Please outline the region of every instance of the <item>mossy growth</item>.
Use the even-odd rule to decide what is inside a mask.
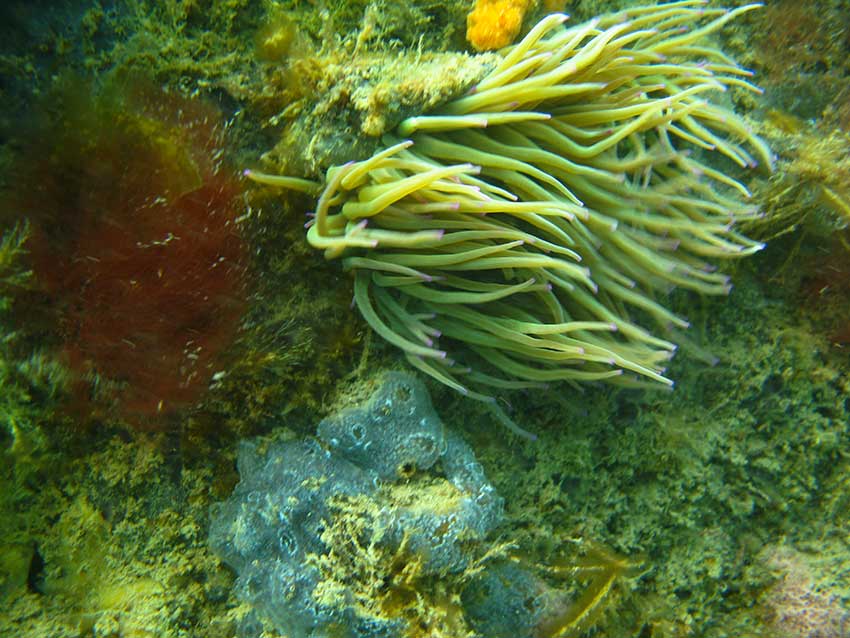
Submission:
[[[282,174],[316,176],[329,166],[353,159],[369,157],[380,145],[382,135],[391,131],[406,117],[425,112],[458,95],[482,77],[494,64],[495,56],[472,56],[460,53],[440,53],[411,50],[388,53],[366,49],[349,51],[340,48],[298,59],[272,76],[279,93],[283,110],[277,120],[282,129],[279,141],[263,158],[264,170]]]
[[[33,275],[26,262],[26,242],[30,235],[30,225],[24,221],[7,228],[0,239],[0,363],[0,440],[3,444],[0,453],[10,456],[11,462],[21,464],[20,471],[25,474],[27,466],[35,462],[35,458],[44,451],[47,442],[45,430],[40,426],[51,421],[51,411],[68,390],[69,376],[65,368],[46,354],[31,347],[32,336],[23,329],[16,312],[20,310],[20,297],[34,286]]]
[[[64,421],[56,413],[57,404],[67,396],[68,372],[47,354],[33,348],[33,335],[21,325],[16,315],[21,296],[29,293],[33,284],[32,274],[25,264],[25,246],[30,230],[26,223],[20,222],[4,228],[0,243],[0,539],[0,605],[4,608],[22,592],[38,586],[39,567],[43,562],[30,533],[42,517],[34,502],[50,490],[44,486],[47,469],[55,472],[65,464],[57,450],[56,430]],[[4,631],[0,621],[0,634]]]
[[[765,207],[764,216],[746,225],[748,230],[767,241],[801,229],[800,243],[805,242],[808,235],[815,242],[819,242],[850,226],[850,134],[826,125],[818,126],[802,120],[788,113],[775,109],[768,112],[763,126],[773,139],[775,148],[780,152],[780,170],[767,181],[759,185],[756,195]],[[793,251],[789,258],[796,257]]]
[[[22,258],[25,253],[24,245],[30,233],[30,228],[27,222],[16,224],[4,232],[0,241],[0,291],[3,295],[0,299],[0,312],[7,313],[12,302],[7,295],[14,290],[23,288],[30,284],[32,273],[24,266]]]
[[[164,434],[137,434],[129,441],[126,436],[106,435],[88,440],[89,448],[74,459],[64,458],[38,477],[38,490],[23,491],[8,484],[5,463],[0,478],[0,530],[4,539],[0,578],[7,578],[0,587],[0,634],[20,636],[147,638],[181,635],[232,637],[235,611],[222,605],[233,581],[206,549],[207,510],[212,487],[222,474],[215,451],[207,447],[204,454],[176,460],[169,451]]]
[[[469,5],[462,0],[415,0],[405,3],[399,3],[388,0],[355,0],[314,5],[305,11],[305,3],[300,0],[284,0],[278,4],[295,12],[300,11],[300,20],[304,30],[314,42],[349,47],[367,45],[374,50],[396,51],[416,48],[433,51],[464,48],[463,28]]]
[[[811,552],[828,573],[839,574],[841,530],[849,524],[846,493],[846,448],[850,441],[847,358],[797,312],[796,300],[757,275],[783,256],[779,245],[775,256],[770,247],[740,272],[725,308],[713,301],[693,300],[688,308],[697,343],[710,343],[717,362],[714,366],[681,353],[669,371],[677,380],[675,391],[640,395],[591,387],[572,400],[541,392],[515,398],[514,409],[539,425],[537,443],[501,442],[484,430],[475,438],[477,453],[507,505],[508,535],[515,538],[524,552],[538,564],[551,564],[566,536],[592,538],[628,555],[645,554],[649,571],[631,584],[612,613],[602,616],[598,626],[606,635],[667,637],[690,636],[773,636],[760,606],[766,585],[776,581],[760,550],[780,539]],[[846,583],[836,575],[828,584],[832,595],[846,597]],[[463,407],[447,405],[447,415]]]
[[[313,594],[322,605],[354,610],[358,619],[375,622],[377,626],[398,623],[401,634],[409,638],[469,638],[473,634],[465,618],[460,596],[464,582],[489,562],[505,556],[511,544],[501,543],[472,547],[477,553],[464,572],[436,575],[425,569],[426,557],[414,552],[404,537],[400,544],[389,541],[396,530],[384,527],[386,508],[402,508],[414,513],[425,509],[439,516],[459,507],[462,494],[445,479],[420,477],[409,483],[399,483],[383,486],[375,496],[336,496],[330,503],[334,516],[334,524],[326,528],[321,537],[328,551],[307,558],[319,571],[321,578]]]
[[[328,414],[335,390],[329,386],[330,379],[342,384],[343,378],[356,376],[366,358],[378,359],[382,354],[371,347],[365,325],[349,307],[352,294],[350,282],[334,273],[333,265],[315,261],[313,252],[303,238],[303,208],[307,203],[297,198],[280,202],[265,190],[251,189],[246,194],[247,210],[242,221],[253,248],[253,268],[258,273],[235,351],[226,368],[213,378],[212,387],[193,423],[197,435],[219,436],[224,422],[230,435],[246,436],[267,431],[286,417],[288,426],[305,433],[312,430],[319,415]]]
[[[781,257],[772,262],[765,275],[798,303],[796,312],[814,322],[825,336],[840,347],[850,342],[850,242],[850,135],[827,118],[813,122],[804,121],[787,112],[774,109],[768,112],[761,126],[779,152],[779,170],[768,180],[759,181],[754,193],[764,208],[764,217],[747,224],[746,232],[768,241],[776,241],[782,248]]]

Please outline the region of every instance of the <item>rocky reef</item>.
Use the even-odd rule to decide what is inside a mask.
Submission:
[[[102,3],[78,0],[0,3],[1,187],[6,198],[0,246],[0,636],[68,638],[297,638],[269,615],[272,604],[316,635],[346,636],[345,622],[378,636],[514,638],[599,635],[650,638],[846,636],[850,605],[850,336],[850,82],[850,19],[845,0],[775,0],[729,24],[713,41],[754,73],[763,96],[732,86],[721,101],[741,114],[778,155],[774,175],[752,173],[742,182],[764,214],[742,231],[768,246],[731,272],[734,287],[723,303],[678,291],[656,297],[692,323],[669,370],[676,391],[660,393],[593,386],[556,392],[552,387],[498,393],[499,405],[538,438],[533,442],[507,433],[482,406],[432,383],[432,399],[441,419],[390,435],[377,421],[380,405],[369,401],[377,371],[400,366],[397,356],[350,307],[353,279],[315,253],[303,236],[310,198],[244,183],[239,176],[244,168],[316,178],[332,164],[369,156],[399,121],[457,98],[491,68],[494,53],[474,54],[465,32],[474,0],[349,0],[330,2],[224,0]],[[16,205],[55,193],[65,220],[112,219],[130,205],[128,197],[107,208],[97,203],[169,180],[180,188],[155,204],[158,212],[200,187],[191,169],[220,162],[231,169],[212,180],[240,196],[220,199],[244,244],[237,295],[205,295],[238,310],[214,361],[182,394],[147,402],[162,418],[140,420],[135,379],[93,364],[90,371],[64,362],[76,321],[94,317],[69,288],[52,305],[31,259],[47,207]],[[249,483],[261,499],[284,493],[270,478],[273,457],[299,473],[288,498],[312,498],[327,525],[300,553],[311,613],[285,597],[287,580],[252,581],[271,588],[245,592],[249,557],[268,556],[279,565],[296,562],[272,547],[281,531],[262,516],[276,510],[262,499],[248,518]],[[495,499],[504,499],[504,516],[485,531],[451,442],[471,447]],[[518,39],[551,9],[569,12],[569,26],[646,0],[537,1],[528,7]],[[136,76],[163,90],[156,113],[129,99],[102,101],[108,86]],[[208,104],[214,137],[191,137],[171,124],[187,102]],[[221,501],[216,522],[220,542],[257,541],[227,555],[209,545],[210,504]],[[114,274],[92,251],[78,250],[73,271],[47,264],[64,277],[89,269]],[[342,469],[360,491],[341,493],[321,477]],[[99,157],[97,181],[73,178]],[[376,426],[358,439],[356,414]],[[127,347],[127,356],[152,357],[157,349]],[[707,0],[708,11],[746,2]],[[51,184],[96,186],[87,190],[46,189]],[[382,424],[401,423],[397,402]],[[354,384],[364,388],[363,403],[349,399]],[[215,158],[197,142],[215,139]],[[174,381],[179,365],[154,380]],[[154,216],[167,232],[174,217]],[[326,614],[313,628],[307,613]],[[444,539],[438,561],[432,538]],[[168,305],[165,326],[178,322]],[[442,536],[449,520],[457,536]]]

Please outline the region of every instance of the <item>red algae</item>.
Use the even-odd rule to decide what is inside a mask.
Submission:
[[[222,353],[235,338],[246,302],[247,247],[235,223],[242,209],[240,181],[221,161],[224,128],[221,115],[209,103],[170,94],[141,82],[115,82],[92,97],[88,83],[66,82],[50,112],[36,116],[36,124],[26,136],[9,199],[14,211],[30,218],[34,233],[29,245],[33,271],[51,309],[63,355],[80,380],[81,400],[93,409],[105,398],[113,414],[139,428],[155,428],[165,423],[163,417],[198,401],[208,386]],[[113,387],[106,398],[95,388]]]

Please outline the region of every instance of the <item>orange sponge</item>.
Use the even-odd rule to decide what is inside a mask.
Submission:
[[[467,17],[467,40],[478,51],[494,50],[511,44],[519,33],[523,18],[532,0],[477,0],[474,7]]]

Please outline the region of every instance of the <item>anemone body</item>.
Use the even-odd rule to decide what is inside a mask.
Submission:
[[[355,303],[376,333],[401,349],[415,367],[461,392],[488,401],[493,388],[521,388],[557,381],[609,380],[628,384],[644,379],[671,385],[663,371],[677,346],[654,333],[688,325],[664,306],[664,297],[677,286],[706,294],[727,294],[730,281],[711,264],[713,259],[746,256],[763,247],[735,231],[735,223],[755,216],[746,187],[730,173],[771,162],[770,151],[739,116],[710,100],[733,86],[758,92],[748,81],[750,73],[703,40],[755,4],[730,10],[708,8],[698,0],[637,7],[568,28],[564,14],[548,15],[517,44],[501,51],[502,61],[467,94],[426,115],[404,120],[382,150],[366,160],[330,168],[323,184],[293,183],[286,179],[251,172],[256,181],[321,192],[307,240],[329,258],[340,258],[355,277]]]

